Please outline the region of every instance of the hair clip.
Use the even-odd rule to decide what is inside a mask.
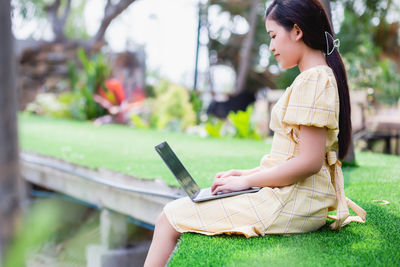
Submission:
[[[328,56],[333,53],[333,52],[335,48],[339,49],[340,45],[340,40],[338,39],[334,39],[332,35],[329,32],[325,31],[326,42],[327,46],[327,54]],[[329,45],[328,36],[330,36],[333,41],[333,47],[329,52]]]

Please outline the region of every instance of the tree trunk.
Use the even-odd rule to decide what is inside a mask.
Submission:
[[[95,43],[102,42],[104,39],[105,33],[112,20],[124,11],[128,6],[136,0],[121,0],[116,4],[112,4],[113,0],[107,0],[107,3],[104,12],[104,16],[101,22],[101,24],[97,32],[92,41]]]
[[[55,41],[58,42],[66,41],[67,37],[65,35],[65,27],[71,8],[71,0],[67,0],[66,6],[62,14],[60,10],[61,8],[61,0],[54,0],[54,2],[46,7],[46,11],[51,22],[52,30],[55,36]],[[119,0],[117,4],[113,4],[114,0],[107,0],[107,2],[104,11],[104,16],[102,20],[99,28],[97,32],[93,38],[88,42],[84,42],[92,46],[104,41],[104,36],[107,29],[113,20],[127,8],[136,0]]]
[[[0,16],[0,35],[3,39],[0,43],[0,265],[1,265],[6,246],[11,239],[15,229],[15,225],[19,214],[18,173],[17,121],[16,113],[17,101],[17,94],[15,84],[15,62],[13,50],[13,39],[11,31],[10,5],[10,1],[5,0],[1,1]]]
[[[51,22],[53,32],[55,36],[55,41],[58,42],[65,41],[66,37],[65,36],[64,30],[65,26],[71,7],[71,0],[67,0],[67,3],[63,14],[62,15],[58,14],[60,13],[60,8],[61,0],[55,0],[55,2],[47,7],[46,10]]]
[[[236,82],[235,91],[236,94],[243,91],[250,67],[251,56],[251,52],[254,41],[255,32],[257,23],[257,13],[261,0],[253,0],[250,9],[250,13],[249,20],[250,28],[242,44],[242,47],[240,53],[240,58],[238,70],[238,74]]]

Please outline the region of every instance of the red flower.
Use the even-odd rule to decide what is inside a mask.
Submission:
[[[101,86],[98,90],[98,92],[103,98],[108,100],[112,105],[120,105],[125,99],[125,95],[122,82],[117,79],[109,79],[105,81],[106,90],[104,90]]]

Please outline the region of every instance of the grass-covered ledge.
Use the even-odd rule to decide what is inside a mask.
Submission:
[[[369,153],[356,153],[358,167],[343,167],[347,195],[368,212],[366,225],[353,223],[338,232],[330,231],[327,226],[314,233],[289,236],[269,236],[249,239],[235,236],[227,236],[207,237],[195,234],[184,234],[170,262],[170,266],[252,266],[279,265],[312,266],[353,265],[360,266],[369,265],[400,266],[400,157]],[[231,139],[206,139],[182,134],[133,129],[125,126],[111,125],[95,127],[91,123],[54,119],[25,115],[19,115],[19,123],[20,145],[22,149],[56,157],[91,168],[101,167],[130,174],[145,179],[163,179],[172,186],[177,184],[154,150],[154,145],[167,140],[202,187],[209,186],[215,172],[231,168],[249,168],[258,163],[262,155],[268,152],[270,146],[264,141],[258,141]],[[374,200],[388,200],[390,205],[381,205]]]
[[[177,182],[156,152],[153,146],[167,140],[189,171],[199,183],[200,187],[209,187],[216,172],[234,167],[241,168],[253,168],[260,160],[262,156],[269,151],[270,145],[264,141],[229,139],[204,138],[178,133],[148,130],[140,130],[121,125],[108,125],[94,126],[93,123],[20,114],[19,121],[20,147],[24,150],[51,156],[94,169],[99,167],[132,175],[144,179],[164,179],[169,185],[178,186]]]

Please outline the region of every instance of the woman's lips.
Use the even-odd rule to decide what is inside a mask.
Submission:
[[[280,54],[278,54],[274,55],[275,58],[278,59],[279,55]]]

